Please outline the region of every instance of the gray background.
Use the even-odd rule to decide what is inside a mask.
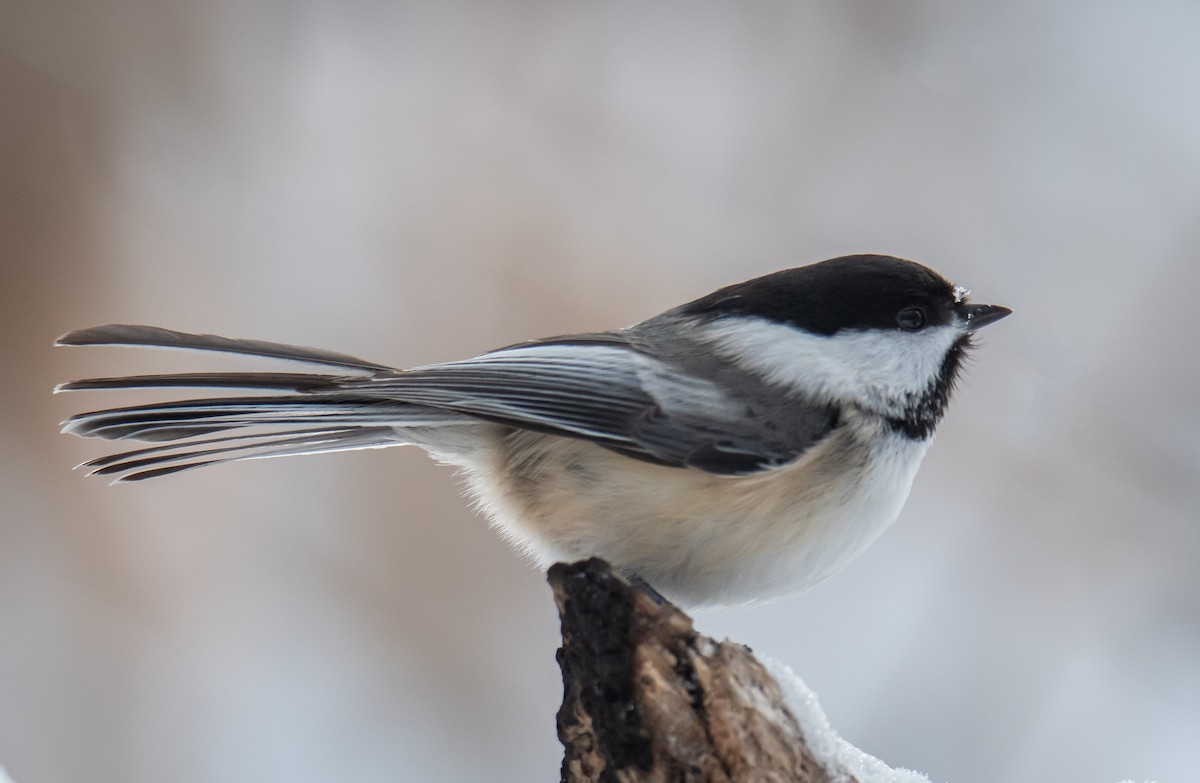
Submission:
[[[1197,328],[1200,222],[1200,5],[1193,2],[465,3],[0,0],[0,494],[0,760],[20,782],[555,780],[556,616],[540,575],[509,552],[458,497],[453,474],[404,449],[245,464],[117,489],[69,471],[104,445],[56,436],[55,421],[113,397],[50,396],[54,381],[97,374],[210,367],[196,357],[114,350],[50,350],[52,338],[72,328],[117,320],[320,345],[403,366],[461,357],[527,337],[624,325],[731,281],[848,252],[884,251],[919,259],[1017,314],[986,334],[899,523],[860,561],[812,592],[756,607],[699,612],[698,626],[791,664],[819,694],[834,725],[861,748],[942,782],[1184,780],[1200,778],[1200,430]]]

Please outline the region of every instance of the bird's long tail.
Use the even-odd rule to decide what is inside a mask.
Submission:
[[[285,373],[275,372],[193,373],[88,379],[61,384],[56,391],[198,387],[272,393],[261,396],[225,396],[106,409],[76,415],[63,422],[63,432],[79,436],[167,443],[93,459],[80,466],[118,481],[136,481],[208,465],[241,460],[392,446],[413,442],[404,433],[464,424],[462,415],[385,398],[354,395],[353,385],[396,370],[350,356],[317,349],[259,341],[190,334],[146,326],[110,325],[70,332],[55,343],[68,346],[121,345],[193,349],[296,361],[333,368],[343,374]]]

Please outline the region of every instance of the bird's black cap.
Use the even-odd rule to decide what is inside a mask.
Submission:
[[[953,284],[932,270],[918,263],[886,255],[850,255],[767,275],[723,288],[679,308],[684,315],[720,317],[731,315],[751,316],[793,325],[815,334],[830,335],[848,329],[898,329],[897,316],[904,309],[914,307],[922,309],[928,324],[946,324],[953,320],[959,297]]]

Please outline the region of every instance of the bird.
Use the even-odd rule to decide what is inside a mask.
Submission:
[[[79,466],[121,482],[136,482],[202,467],[251,459],[415,444],[463,473],[465,489],[505,539],[537,564],[597,557],[658,594],[688,606],[752,603],[812,587],[848,565],[891,525],[902,509],[978,330],[1012,313],[1006,306],[971,303],[970,293],[921,263],[886,255],[866,254],[839,257],[739,282],[625,328],[529,340],[462,360],[399,369],[328,350],[117,323],[73,331],[56,340],[62,346],[122,345],[201,350],[306,364],[308,372],[197,372],[86,379],[60,384],[55,391],[204,388],[211,396],[90,411],[67,418],[61,430],[82,437],[147,442],[151,445],[90,460]]]

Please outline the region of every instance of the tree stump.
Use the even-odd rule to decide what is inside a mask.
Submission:
[[[559,737],[566,749],[560,775],[564,783],[603,783],[790,781],[809,783],[858,780],[851,771],[814,755],[802,721],[792,711],[779,684],[746,646],[716,641],[696,633],[691,619],[675,606],[626,581],[600,559],[552,566],[548,576],[561,619],[563,642],[557,656],[564,682],[564,700],[557,717]],[[825,720],[811,699],[815,713]]]

